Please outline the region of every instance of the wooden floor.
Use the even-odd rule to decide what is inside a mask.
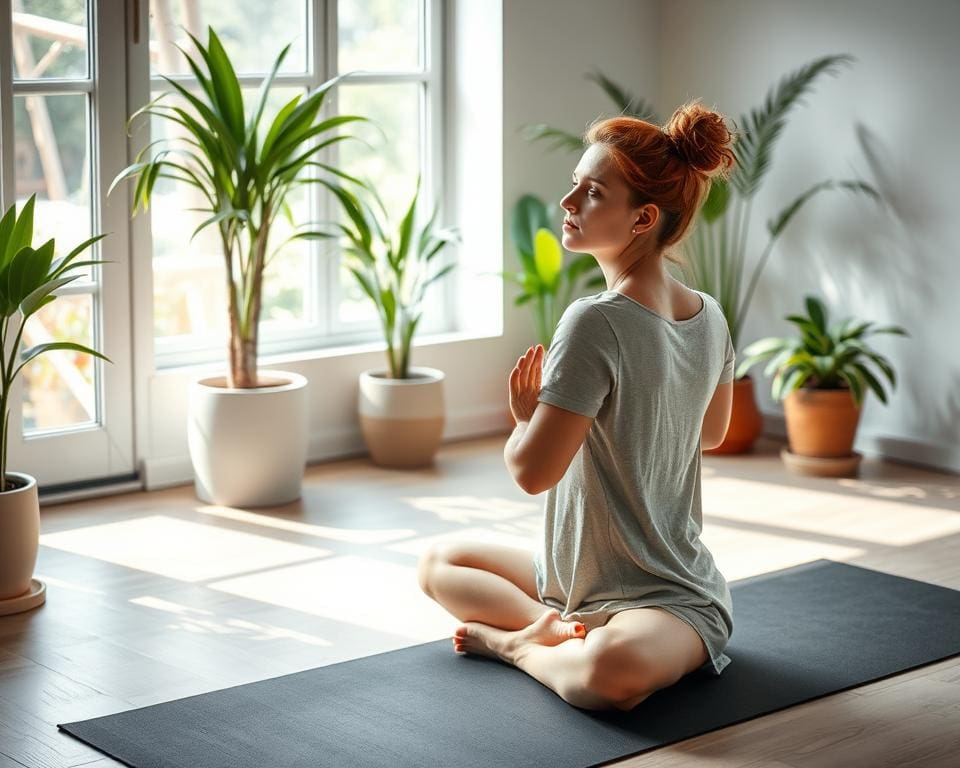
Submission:
[[[447,637],[458,622],[420,592],[416,577],[417,557],[431,541],[468,537],[532,548],[541,527],[541,498],[528,496],[514,485],[501,459],[506,435],[444,445],[432,469],[387,471],[361,458],[309,467],[302,501],[282,508],[249,512],[197,502],[190,486],[42,508],[41,550],[35,574],[48,584],[47,604],[33,611],[0,619],[0,768],[120,765],[56,729],[55,724],[89,718]],[[858,479],[805,478],[789,474],[780,462],[777,442],[763,438],[750,455],[703,457],[704,541],[729,581],[821,558],[843,561],[960,589],[960,477],[865,458]],[[960,657],[945,661],[623,760],[621,766],[799,767],[960,766]],[[349,600],[334,585],[350,583]]]

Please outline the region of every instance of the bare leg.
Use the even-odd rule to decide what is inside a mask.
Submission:
[[[523,592],[519,587],[499,575],[477,568],[448,564],[435,565],[430,596],[461,621],[474,621],[507,630],[521,629],[531,624],[547,610],[546,606]]]
[[[461,542],[431,547],[421,559],[419,566],[419,581],[424,592],[462,622],[476,622],[511,631],[527,627],[549,610],[538,598],[532,553],[521,549],[485,543]],[[585,632],[578,622],[564,622],[562,628],[570,637]]]

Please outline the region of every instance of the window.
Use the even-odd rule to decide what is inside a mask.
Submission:
[[[15,198],[19,209],[31,195],[36,195],[34,245],[55,237],[57,244],[55,259],[65,256],[74,246],[89,238],[100,217],[91,203],[96,176],[93,166],[95,153],[91,116],[95,81],[89,39],[88,9],[85,0],[62,0],[58,2],[16,0],[11,15],[12,71],[12,156],[4,158],[12,167],[12,194],[5,195],[7,205]],[[96,376],[100,367],[92,356],[54,351],[36,359],[23,369],[23,434],[91,425],[99,420]],[[23,344],[28,347],[54,340],[96,345],[98,286],[89,267],[86,276],[57,292],[60,298],[30,318],[24,326]]]
[[[16,201],[19,209],[31,195],[36,195],[33,240],[36,246],[54,237],[56,260],[96,233],[110,233],[82,255],[82,260],[101,259],[109,264],[71,271],[80,278],[56,290],[57,300],[27,319],[21,348],[52,341],[72,341],[96,348],[113,361],[108,365],[86,354],[60,351],[43,354],[24,368],[11,394],[21,405],[10,409],[9,436],[10,466],[30,473],[46,486],[89,478],[125,475],[133,471],[132,386],[129,287],[128,211],[124,200],[106,206],[104,179],[109,180],[127,160],[122,116],[126,113],[123,13],[95,12],[105,4],[86,0],[15,0],[0,5],[0,195],[4,209]],[[103,40],[117,41],[104,48]]]
[[[440,153],[425,150],[440,143],[442,113],[438,37],[441,0],[275,0],[269,4],[253,0],[150,0],[149,47],[149,93],[144,93],[137,106],[171,88],[160,75],[175,77],[189,86],[196,83],[175,43],[194,53],[185,29],[205,42],[207,25],[213,24],[238,72],[247,106],[283,45],[292,45],[273,87],[273,111],[298,91],[309,91],[339,73],[349,73],[327,97],[325,113],[361,114],[376,121],[384,132],[354,122],[344,129],[368,142],[343,141],[325,149],[321,160],[373,181],[397,223],[413,193],[417,173],[422,173],[421,210],[429,213],[441,174]],[[202,214],[192,213],[194,189],[164,179],[157,183],[151,207],[152,236],[140,251],[152,253],[156,365],[166,367],[224,359],[228,333],[223,255],[213,227],[188,240]],[[300,241],[287,245],[265,272],[259,347],[261,355],[380,339],[382,332],[375,308],[340,262],[337,250],[327,241]],[[321,186],[302,187],[291,203],[295,223],[326,221],[342,215]],[[447,331],[447,280],[430,286],[418,333]],[[154,120],[150,124],[151,141],[166,135],[172,124]],[[283,241],[291,225],[281,218],[272,236],[275,244]]]

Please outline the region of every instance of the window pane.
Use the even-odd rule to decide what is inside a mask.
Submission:
[[[239,74],[257,74],[269,72],[276,58],[285,45],[292,44],[279,71],[287,73],[307,71],[307,25],[305,0],[187,0],[150,0],[150,53],[152,74],[188,74],[190,70],[183,55],[172,43],[177,44],[194,58],[200,55],[184,31],[184,27],[206,46],[208,38],[207,27],[211,24]]]
[[[12,29],[14,75],[16,79],[61,78],[88,78],[87,35],[87,9],[84,0],[17,0],[13,4]]]
[[[87,109],[88,95],[83,93],[51,96],[16,96],[14,100],[15,140],[14,144],[15,186],[18,201],[22,203],[32,194],[36,194],[34,245],[40,245],[51,237],[56,239],[56,257],[63,257],[91,235],[90,182],[90,141]],[[69,273],[84,275],[80,280],[89,278],[91,270],[88,266]],[[83,253],[77,260],[88,260],[94,256],[92,250]]]
[[[25,434],[42,430],[69,427],[96,421],[95,357],[83,353],[61,350],[42,354],[23,368],[23,430]],[[85,294],[61,296],[28,319],[24,326],[23,344],[25,348],[55,341],[68,341],[95,348],[92,337],[92,321],[93,295]]]
[[[150,207],[152,217],[154,280],[154,331],[157,338],[180,337],[183,342],[226,346],[228,327],[225,265],[218,227],[212,225],[202,230],[190,241],[191,233],[211,214],[187,210],[209,205],[198,189],[169,179],[159,179],[155,185]],[[261,311],[261,339],[313,323],[308,290],[310,285],[312,244],[304,239],[288,243],[279,252],[275,251],[294,231],[285,215],[280,214],[274,221],[271,232],[270,255],[264,275]],[[301,89],[274,86],[266,106],[263,125],[269,126],[276,112]],[[308,224],[309,189],[299,186],[288,199],[294,224]],[[170,138],[179,126],[153,116],[151,120],[151,139]],[[252,110],[258,88],[242,89],[247,110]],[[170,95],[160,103],[183,106],[182,97]]]
[[[341,168],[348,173],[367,179],[374,183],[390,217],[390,231],[395,232],[413,195],[420,166],[420,96],[422,88],[419,82],[383,85],[343,85],[338,88],[340,113],[366,116],[381,126],[386,138],[370,126],[360,123],[347,123],[345,132],[362,138],[374,147],[374,152],[358,141],[345,140],[339,143]],[[343,299],[340,303],[339,318],[345,323],[377,321],[378,315],[372,302],[356,283],[356,278],[341,265],[340,280]]]
[[[422,0],[342,0],[338,4],[338,51],[339,71],[364,70],[394,71],[399,70],[418,70],[422,68],[420,61],[420,37]]]

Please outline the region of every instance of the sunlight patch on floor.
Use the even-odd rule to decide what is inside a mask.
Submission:
[[[791,537],[787,534],[779,535],[749,531],[717,525],[705,527],[699,538],[711,553],[718,568],[728,582],[789,567],[823,558],[838,561],[845,561],[864,554],[865,549]],[[744,557],[744,551],[749,551],[749,557]]]
[[[270,571],[211,583],[207,587],[238,596],[292,609],[390,634],[424,642],[442,636],[451,636],[458,621],[421,591],[415,567],[359,556],[350,555],[275,569]]]
[[[419,556],[423,554],[429,546],[435,543],[481,542],[506,546],[532,551],[537,542],[530,537],[523,537],[484,528],[467,528],[418,538],[390,545],[384,548],[393,551]]]
[[[376,544],[403,539],[416,535],[416,529],[357,529],[337,528],[296,521],[228,507],[209,505],[195,507],[196,511],[203,514],[250,524],[343,542],[359,544]]]
[[[520,501],[494,497],[462,496],[423,496],[421,497],[407,497],[400,499],[416,509],[432,513],[442,520],[464,524],[469,524],[475,521],[491,521],[506,520],[541,509],[541,503]]]
[[[280,639],[289,639],[315,646],[333,647],[332,642],[310,634],[272,625],[255,622],[246,619],[217,617],[213,611],[187,606],[150,596],[143,596],[128,600],[133,604],[172,614],[178,617],[180,621],[166,625],[165,629],[180,630],[196,634],[236,635],[254,641],[268,641]],[[213,618],[197,618],[196,616],[207,617]]]
[[[960,516],[955,512],[919,505],[874,498],[863,500],[849,494],[799,488],[786,488],[776,484],[731,478],[713,478],[703,484],[703,511],[705,516],[794,530],[816,535],[842,537],[853,541],[894,546],[913,544],[960,532]]]
[[[194,582],[288,564],[331,554],[329,550],[284,542],[268,537],[161,515],[157,515],[45,534],[40,537],[40,545],[187,582]]]

